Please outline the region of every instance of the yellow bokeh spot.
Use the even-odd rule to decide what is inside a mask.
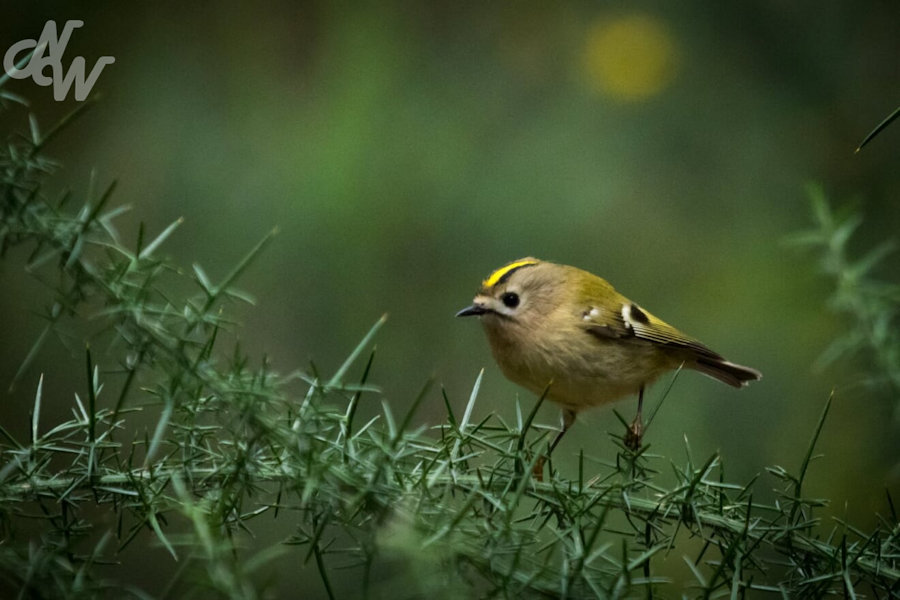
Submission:
[[[655,17],[643,14],[632,14],[618,17],[598,19],[589,29],[584,48],[584,64],[588,82],[596,91],[623,101],[638,101],[658,94],[673,81],[677,68],[677,53],[675,41],[663,22]]]

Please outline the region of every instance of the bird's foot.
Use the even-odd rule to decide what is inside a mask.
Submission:
[[[628,428],[624,438],[624,443],[627,448],[633,451],[640,450],[644,427],[639,415],[635,419]]]

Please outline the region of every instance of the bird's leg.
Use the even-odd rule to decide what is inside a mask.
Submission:
[[[637,451],[640,447],[643,434],[642,410],[643,402],[644,387],[642,386],[639,392],[637,413],[626,433],[624,440],[625,446],[633,451]]]
[[[542,481],[543,467],[546,459],[555,448],[568,430],[574,423],[576,418],[576,414],[573,410],[563,409],[561,417],[561,429],[550,444],[547,455],[541,455],[538,459],[533,468],[533,475],[537,481]]]
[[[549,448],[548,454],[552,452],[558,444],[564,435],[574,423],[576,419],[576,414],[573,410],[563,409],[561,416],[561,429],[554,439]]]

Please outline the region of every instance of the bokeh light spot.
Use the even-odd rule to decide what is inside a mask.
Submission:
[[[677,70],[677,52],[676,43],[664,22],[660,19],[647,14],[632,14],[612,18],[606,17],[598,19],[589,29],[584,48],[584,65],[588,83],[596,92],[624,101],[640,101],[658,94],[672,82]]]

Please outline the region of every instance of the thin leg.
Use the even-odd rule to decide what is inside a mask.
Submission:
[[[576,414],[573,410],[563,409],[561,416],[561,424],[562,426],[560,432],[556,435],[549,448],[548,454],[552,452],[565,434],[574,423],[576,419]]]
[[[533,475],[538,481],[542,481],[543,467],[546,459],[555,448],[569,429],[574,423],[576,419],[576,413],[571,410],[564,409],[561,416],[562,418],[561,429],[549,446],[548,454],[539,457],[533,468]]]
[[[625,445],[633,451],[637,451],[640,447],[643,434],[643,428],[642,413],[644,389],[642,385],[639,392],[638,406],[636,415],[626,433],[624,440]]]

